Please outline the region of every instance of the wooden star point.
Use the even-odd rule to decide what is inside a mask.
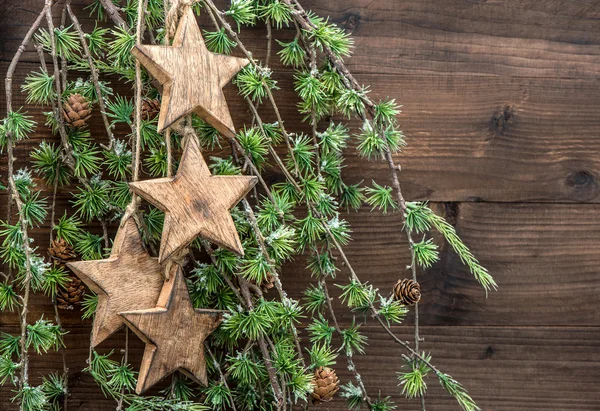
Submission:
[[[194,309],[190,299],[186,283],[180,267],[164,285],[156,308],[120,313],[127,324],[146,345],[140,369],[136,391],[139,395],[165,377],[178,370],[182,372],[197,382],[204,385],[208,384],[204,348],[204,341],[217,327],[222,319],[222,311],[203,309]]]
[[[188,10],[180,20],[172,46],[146,45],[136,45],[131,52],[149,72],[155,78],[163,85],[162,103],[158,123],[158,131],[161,132],[182,117],[194,112],[228,138],[235,136],[235,129],[222,89],[233,77],[236,73],[250,62],[246,59],[216,54],[209,51],[206,46],[192,10]]]
[[[66,264],[98,297],[98,303],[93,324],[91,346],[95,347],[124,325],[123,319],[117,314],[121,312],[154,307],[159,297],[164,281],[160,266],[157,259],[150,256],[144,248],[140,235],[134,220],[130,218],[122,224],[115,238],[112,251],[108,259],[72,262]]]
[[[257,182],[257,178],[253,176],[213,176],[203,158],[196,138],[188,138],[181,160],[177,175],[171,178],[165,178],[129,183],[132,190],[166,213],[158,261],[162,264],[173,255],[187,246],[198,236],[240,255],[245,254],[229,210],[239,202],[252,188]]]

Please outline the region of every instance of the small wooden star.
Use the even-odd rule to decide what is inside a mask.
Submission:
[[[212,53],[206,47],[201,32],[191,8],[180,20],[173,42],[173,46],[147,45],[136,45],[131,52],[149,72],[155,78],[163,85],[162,103],[158,123],[158,131],[160,132],[185,115],[194,112],[224,135],[232,138],[235,134],[235,129],[222,89],[236,73],[250,62],[246,59]]]
[[[229,210],[245,196],[257,182],[257,178],[253,176],[213,176],[203,158],[196,138],[188,138],[182,156],[177,175],[171,178],[165,178],[129,183],[132,190],[166,213],[158,261],[162,264],[175,253],[188,246],[198,236],[241,255],[245,254]]]
[[[186,283],[180,267],[165,283],[156,308],[120,313],[126,323],[146,345],[140,369],[136,391],[139,395],[165,377],[178,370],[182,372],[197,382],[204,385],[208,384],[204,348],[204,341],[217,327],[221,322],[223,312],[218,310],[194,309],[190,299]]]
[[[66,264],[92,291],[98,295],[98,303],[93,324],[91,345],[95,347],[124,325],[123,319],[117,314],[121,312],[155,307],[159,297],[164,281],[160,266],[156,258],[150,256],[144,248],[135,222],[132,217],[123,222],[115,238],[111,254],[108,259],[87,261],[71,262]]]

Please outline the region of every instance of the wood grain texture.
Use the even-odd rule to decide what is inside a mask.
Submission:
[[[436,364],[464,384],[483,410],[496,411],[560,411],[571,410],[590,411],[600,409],[600,396],[597,387],[600,371],[598,353],[600,349],[600,327],[527,327],[493,326],[473,327],[441,326],[422,328],[425,339],[423,349],[431,352]],[[376,325],[360,328],[368,338],[367,355],[354,357],[358,369],[363,375],[369,391],[384,396],[390,395],[399,405],[398,410],[418,410],[418,403],[401,398],[396,378],[402,352]],[[89,326],[76,325],[69,328],[70,333],[64,336],[68,351],[67,364],[70,370],[70,410],[115,411],[115,402],[104,397],[90,375],[81,371],[85,367],[88,354]],[[427,410],[450,411],[459,410],[454,400],[445,394],[435,379],[428,378]],[[41,377],[62,367],[60,355],[52,352],[43,356],[31,356],[31,370],[32,384],[41,382]],[[136,338],[130,338],[130,360],[134,368],[138,371],[144,349],[144,343]],[[124,334],[123,330],[108,339],[100,348],[101,353],[118,352],[123,348]],[[3,411],[14,411],[18,409],[9,401],[13,394],[4,388],[0,393],[0,405]],[[344,359],[339,357],[335,368],[343,385],[353,378],[346,369]],[[336,397],[333,402],[317,407],[310,406],[310,410],[346,410],[342,398]],[[156,394],[171,382],[168,378],[149,390],[147,394]],[[411,327],[395,327],[402,338],[411,339]],[[303,342],[308,340],[307,331],[301,329],[300,336]],[[3,329],[13,334],[18,333],[18,326]]]
[[[459,235],[494,277],[499,286],[498,291],[490,293],[487,299],[484,291],[444,241],[436,236],[434,240],[440,246],[441,262],[419,275],[422,296],[419,304],[421,323],[428,326],[467,326],[496,325],[522,327],[551,326],[576,326],[587,327],[600,325],[600,314],[593,308],[599,304],[600,275],[598,269],[600,258],[600,207],[596,205],[557,205],[486,203],[432,204],[433,209],[453,222]],[[371,283],[385,295],[391,292],[396,281],[409,275],[406,268],[410,261],[408,246],[402,232],[402,226],[397,216],[371,213],[365,208],[360,213],[347,216],[353,230],[353,241],[345,248],[351,263],[360,278]],[[285,267],[281,278],[284,287],[293,297],[300,298],[308,282],[312,281],[305,269],[306,260],[300,259]],[[355,314],[334,298],[334,306],[342,321],[349,324]],[[342,268],[334,283],[347,284],[347,272]],[[330,286],[330,293],[336,298],[340,292],[339,287]],[[410,314],[404,322],[412,323]]]
[[[199,116],[225,136],[234,137],[236,132],[222,88],[229,83],[235,74],[250,62],[246,59],[211,53],[206,47],[199,27],[191,8],[181,18],[171,46],[136,45],[131,52],[150,73],[163,87],[162,101],[158,124],[158,132],[162,131],[184,116],[193,112]]]
[[[116,235],[110,257],[102,260],[81,261],[67,263],[68,267],[99,297],[92,332],[91,345],[95,347],[124,325],[123,319],[118,314],[122,312],[148,308],[153,308],[156,304],[162,288],[164,279],[161,268],[156,258],[150,256],[144,247],[141,236],[133,218],[129,218],[124,222]]]
[[[173,177],[129,183],[132,190],[166,213],[158,262],[163,263],[177,252],[186,247],[199,236],[243,256],[244,251],[229,210],[239,202],[252,188],[259,181],[253,176],[212,176],[208,167],[203,158],[196,138],[187,138],[177,175]]]
[[[403,1],[373,0],[323,0],[319,1],[309,0],[303,5],[318,14],[330,16],[332,21],[341,25],[356,38],[353,58],[349,60],[350,69],[356,73],[483,75],[549,78],[562,78],[597,79],[600,60],[600,28],[596,21],[600,15],[600,5],[592,0],[566,1],[558,0],[409,0]],[[38,0],[0,0],[0,38],[4,39],[0,47],[0,60],[9,60],[27,29],[26,24],[42,8]],[[243,29],[242,38],[258,58],[264,58],[266,48],[263,27]],[[85,29],[93,29],[94,23],[83,7],[89,4],[89,0],[73,0],[75,9]],[[26,61],[38,61],[35,49],[25,54]],[[205,14],[201,19],[202,27],[212,30],[212,24]],[[225,9],[230,2],[226,0],[217,0],[217,6]],[[292,27],[284,33],[291,40],[295,33]],[[60,16],[60,5],[56,5],[54,16]]]
[[[182,270],[178,269],[165,284],[159,298],[156,308],[134,311],[124,312],[120,314],[127,324],[146,345],[138,377],[136,392],[140,394],[167,376],[178,370],[202,385],[207,385],[208,381],[204,351],[204,341],[217,327],[221,322],[223,312],[218,310],[194,309],[189,295],[188,290]]]
[[[600,3],[592,0],[565,1],[561,0],[375,0],[306,0],[302,5],[343,25],[355,38],[354,56],[347,61],[361,83],[370,84],[374,100],[391,96],[404,105],[401,125],[409,145],[397,159],[402,163],[402,183],[408,199],[430,199],[445,202],[431,205],[454,216],[459,233],[496,278],[501,288],[487,299],[453,253],[443,248],[443,261],[419,277],[423,288],[422,312],[424,349],[431,351],[435,363],[462,382],[485,411],[600,410],[598,390],[600,325],[598,314],[599,219],[599,197],[600,71]],[[347,248],[357,272],[382,290],[388,290],[401,275],[409,257],[397,217],[369,214],[367,207],[350,216],[354,240]],[[80,312],[61,312],[66,329],[71,388],[71,409],[108,411],[115,409],[115,403],[104,398],[95,382],[81,370],[86,366],[91,322],[80,320]],[[418,410],[418,404],[401,399],[395,378],[400,351],[376,327],[363,327],[369,339],[368,356],[355,358],[371,393],[393,396],[401,409]],[[36,0],[0,1],[0,72],[4,73],[17,45],[42,5]],[[273,58],[275,79],[279,81],[275,95],[289,131],[311,131],[299,121],[290,73]],[[361,159],[349,148],[343,175],[351,181],[388,182],[388,171],[382,164]],[[283,286],[296,298],[311,281],[303,257],[283,267]],[[30,47],[14,79],[15,107],[24,105],[25,96],[18,88],[28,72],[39,69],[38,55]],[[35,136],[16,145],[17,167],[28,166],[29,152],[42,140],[55,141],[46,128],[38,125]],[[250,113],[233,85],[223,89],[236,125],[249,123]],[[242,30],[242,39],[257,59],[264,59],[266,46],[264,26]],[[58,353],[32,357],[32,381],[62,368]],[[456,403],[442,392],[436,381],[429,380],[428,410],[456,410]],[[46,297],[37,294],[32,301],[31,319],[50,318],[54,310]],[[108,338],[99,348],[117,353],[125,346],[123,330]],[[83,8],[90,0],[73,0],[74,8],[86,30],[93,29],[93,20]],[[59,190],[57,215],[73,211],[70,203],[72,187]],[[18,334],[16,314],[0,313],[0,331]],[[145,344],[132,337],[130,353],[134,369],[138,370]],[[13,410],[11,386],[0,387],[0,409]],[[47,248],[49,224],[33,231],[34,245]],[[95,140],[105,142],[99,116],[94,116],[90,124]],[[342,358],[336,367],[343,384],[349,380]],[[343,410],[343,402],[339,399],[319,409]],[[282,180],[280,173],[270,171],[265,177],[269,183]],[[25,107],[42,124],[41,107]],[[202,29],[213,29],[206,13],[199,20]],[[260,113],[270,122],[276,118],[264,104]],[[276,37],[293,39],[294,29],[275,33]],[[410,340],[410,315],[400,333]],[[130,89],[109,78],[117,94]],[[347,325],[353,316],[344,308],[341,321]],[[5,215],[5,195],[0,192],[0,215]],[[100,226],[87,226],[94,233],[101,234]],[[336,280],[342,284],[346,277],[342,271]],[[161,382],[149,393],[158,393]]]

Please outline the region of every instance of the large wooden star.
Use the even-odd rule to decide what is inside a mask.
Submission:
[[[142,241],[135,222],[132,217],[123,223],[115,238],[111,254],[109,259],[73,262],[66,264],[92,291],[98,295],[98,303],[93,324],[91,345],[95,347],[124,325],[123,319],[117,314],[121,312],[155,307],[159,297],[164,281],[160,266],[156,258],[150,256],[143,247]]]
[[[222,319],[222,311],[203,309],[194,309],[190,299],[187,287],[180,267],[164,285],[156,308],[122,313],[121,314],[127,324],[146,345],[140,369],[136,392],[140,394],[168,375],[178,370],[184,373],[197,382],[204,385],[208,384],[204,348],[204,342],[208,335],[217,328]]]
[[[212,176],[209,169],[202,156],[197,139],[188,137],[177,175],[171,178],[165,178],[129,183],[132,190],[166,213],[159,255],[159,260],[161,264],[178,251],[186,247],[198,236],[241,255],[245,254],[229,210],[245,196],[257,182],[257,178],[253,176]]]
[[[158,131],[160,132],[185,115],[194,112],[224,135],[230,137],[235,136],[235,129],[222,89],[238,71],[250,62],[246,59],[216,54],[209,51],[206,47],[192,9],[190,9],[180,20],[173,42],[173,46],[145,45],[136,45],[131,52],[149,72],[155,78],[163,85],[162,103],[158,123]]]

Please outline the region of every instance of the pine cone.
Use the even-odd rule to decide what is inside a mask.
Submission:
[[[57,306],[62,309],[68,309],[72,310],[75,306],[80,305],[83,299],[85,292],[85,286],[80,279],[75,276],[71,274],[71,281],[64,288],[59,288],[57,293],[56,300]]]
[[[143,99],[141,107],[141,115],[142,119],[148,121],[154,119],[158,115],[160,111],[160,107],[161,103],[158,99]]]
[[[63,114],[66,124],[72,127],[79,128],[85,126],[87,121],[91,116],[91,112],[90,105],[86,98],[79,94],[72,94],[68,96],[67,101],[63,103]]]
[[[70,282],[63,287],[59,288],[57,293],[56,300],[57,306],[62,309],[73,309],[75,306],[80,304],[85,293],[85,285],[74,274],[70,273]],[[53,240],[48,249],[48,254],[55,264],[64,267],[67,262],[76,260],[77,256],[72,246],[63,239]]]
[[[52,260],[56,263],[64,266],[67,262],[76,260],[77,258],[76,254],[72,246],[63,239],[53,240],[52,241],[48,249],[48,253]]]
[[[420,287],[419,283],[416,282],[411,279],[400,279],[395,285],[393,291],[394,299],[398,301],[402,304],[408,306],[414,305],[414,304],[419,302],[421,297]]]
[[[327,367],[319,367],[315,372],[313,383],[315,387],[313,392],[311,395],[313,404],[317,404],[331,401],[333,397],[339,390],[339,380],[334,370]]]

